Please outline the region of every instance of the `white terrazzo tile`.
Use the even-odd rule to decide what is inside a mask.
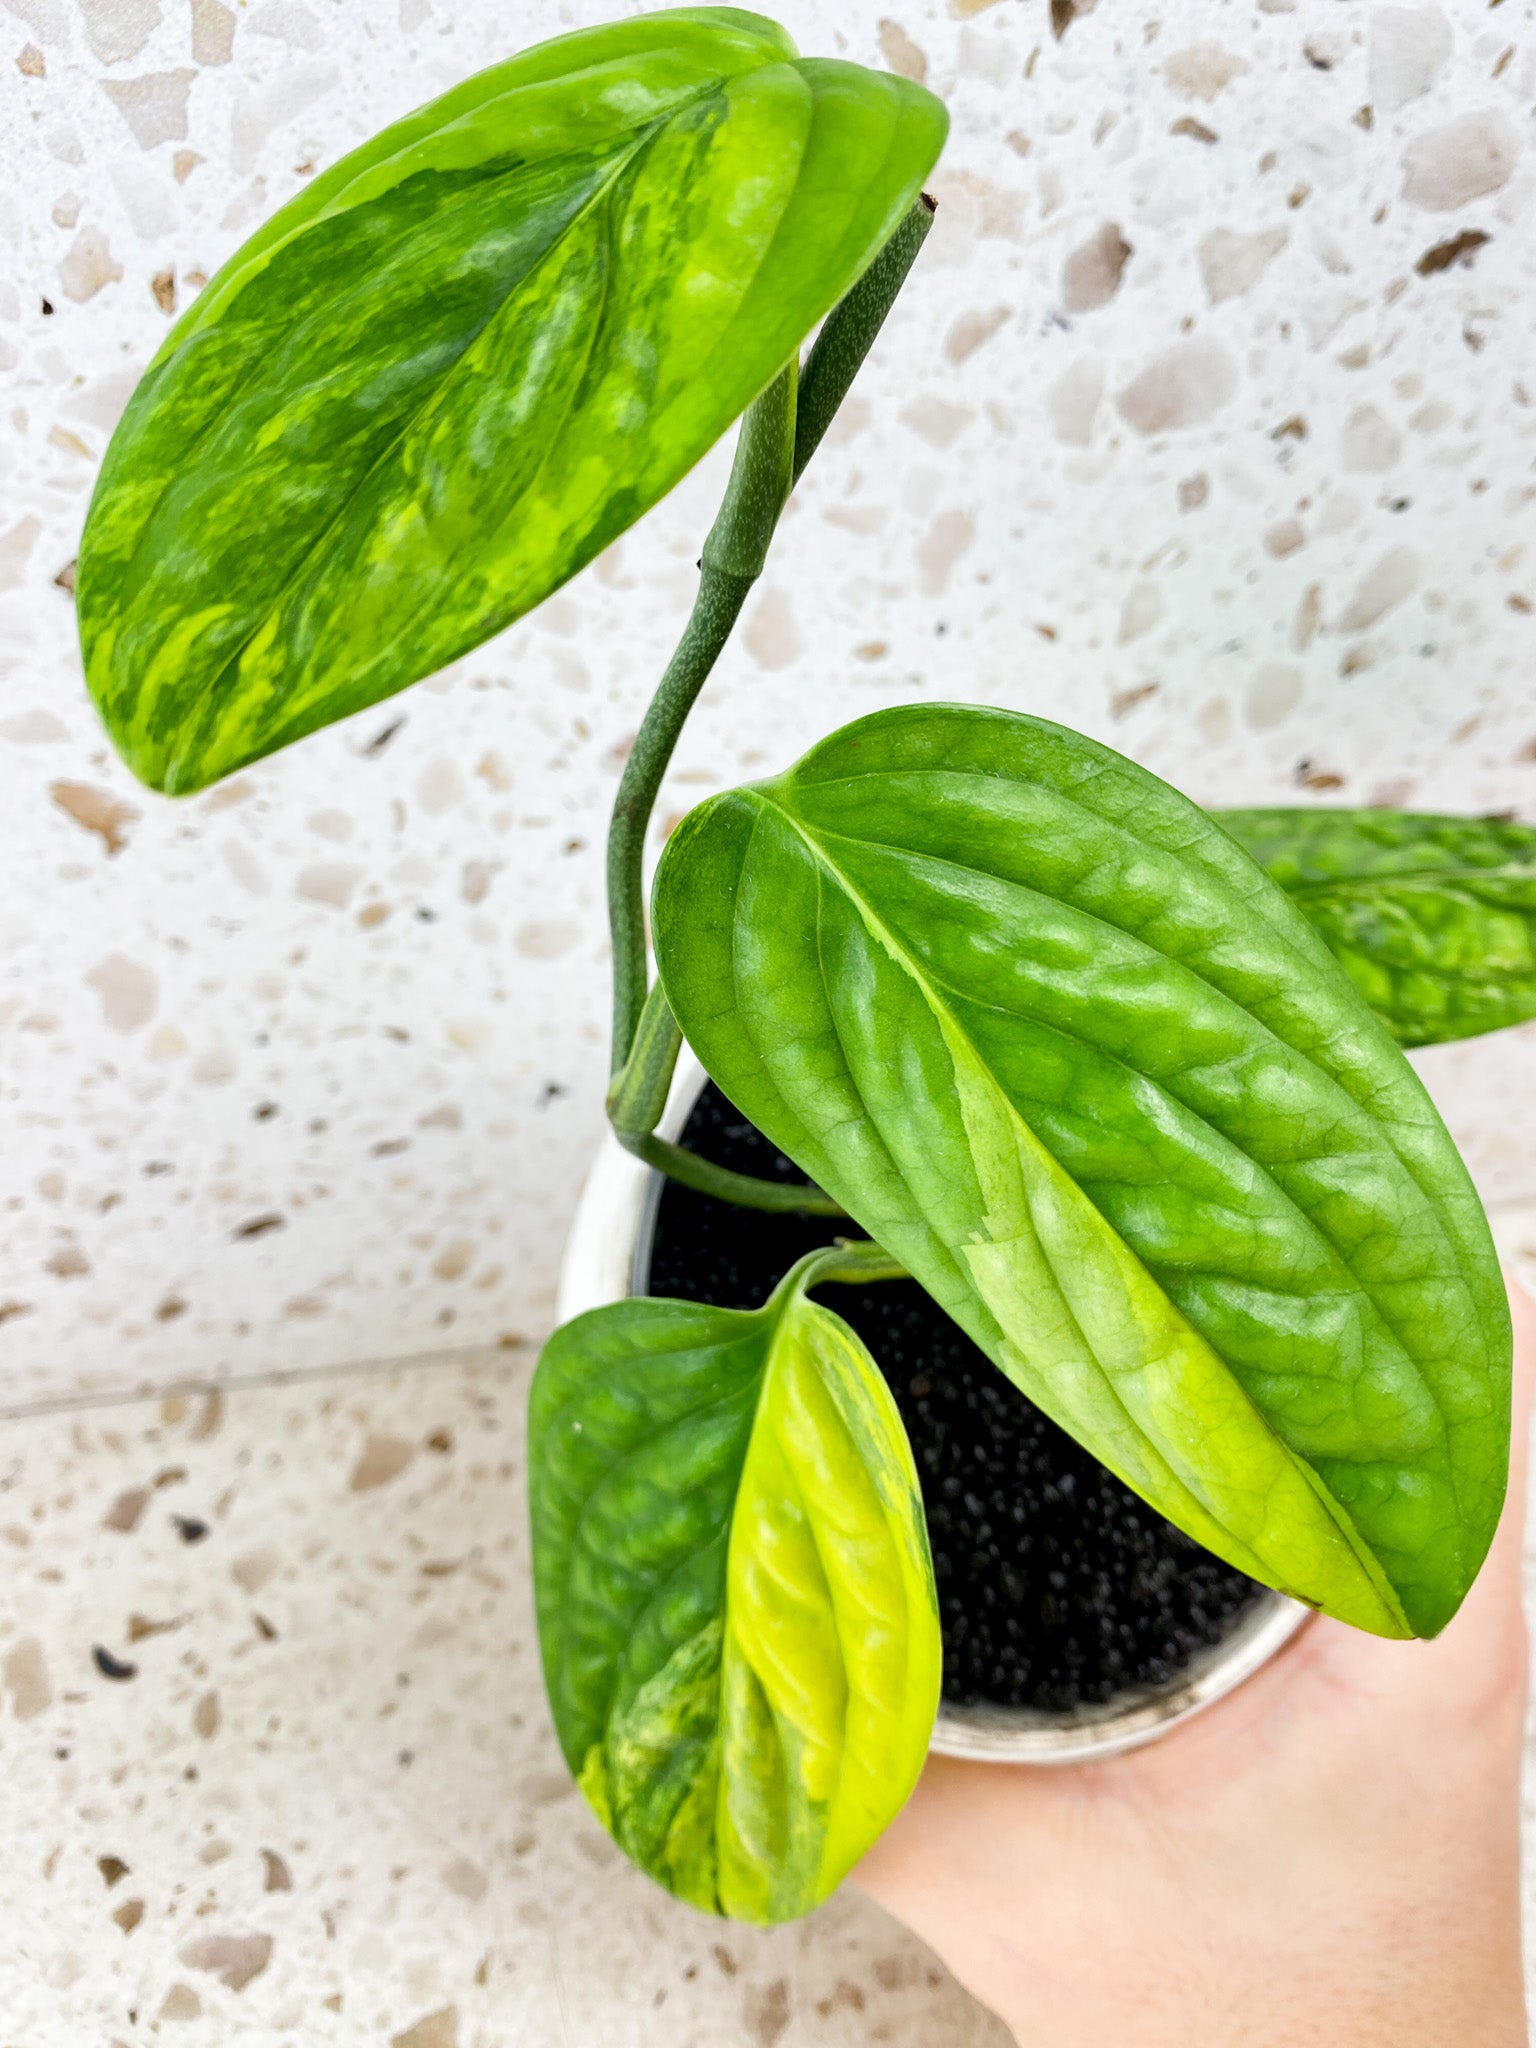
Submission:
[[[524,41],[631,9],[630,0],[352,0],[352,4],[0,0],[0,159],[9,234],[0,294],[0,782],[8,887],[0,912],[1,1399],[15,1402],[414,1353],[547,1326],[559,1242],[597,1132],[607,998],[599,850],[622,755],[683,615],[725,460],[714,456],[614,552],[524,623],[435,681],[181,806],[145,795],[110,756],[82,691],[65,570],[108,431],[173,312],[265,213],[381,123]],[[679,755],[657,831],[714,787],[774,769],[834,722],[904,698],[962,697],[1056,715],[1108,739],[1206,801],[1373,800],[1536,816],[1536,552],[1532,524],[1536,4],[1172,10],[1139,0],[1079,12],[1008,0],[783,0],[801,45],[924,75],[953,111],[936,228],[903,303],[786,518],[766,579]],[[1536,1030],[1425,1056],[1473,1168],[1497,1198],[1536,1191]]]
[[[105,437],[172,313],[267,211],[379,124],[522,42],[630,7],[528,0],[515,16],[465,0],[260,1],[0,0],[0,157],[9,235],[0,291],[0,785],[9,889],[1,907],[0,1406],[317,1367],[540,1333],[550,1320],[557,1251],[596,1132],[607,995],[598,851],[623,752],[685,608],[725,459],[714,456],[640,530],[533,618],[433,683],[186,806],[147,797],[110,756],[82,693],[66,571]],[[788,516],[767,577],[669,778],[657,834],[704,792],[776,766],[834,721],[905,698],[964,697],[1068,718],[1212,802],[1365,800],[1536,816],[1531,374],[1536,4],[1349,9],[1321,0],[1193,19],[1144,0],[1086,9],[1054,38],[1043,5],[899,0],[784,1],[801,43],[926,76],[955,115],[937,230],[886,338]],[[526,1585],[520,1436],[526,1348],[418,1368],[11,1421],[0,1456],[0,2019],[25,2048],[159,2040],[529,2048],[991,2046],[1002,2038],[912,1943],[852,1895],[777,1936],[720,1932],[627,1872],[565,1783],[540,1701]],[[1495,1197],[1536,1190],[1536,1027],[1422,1057],[1474,1169]],[[1499,1215],[1501,1241],[1536,1265],[1536,1209]],[[114,1681],[91,1661],[94,1644],[137,1668]]]
[[[531,1619],[521,1453],[527,1354],[495,1353],[439,1366],[32,1417],[6,1425],[0,1468],[0,2036],[36,2048],[159,2041],[323,2044],[332,2048],[865,2048],[1001,2048],[1005,2037],[915,1944],[864,1899],[847,1892],[804,1924],[765,1934],[710,1920],[672,1902],[623,1862],[571,1786],[546,1719]],[[99,1648],[132,1676],[103,1676]]]
[[[819,2048],[1005,2048],[1006,2037],[906,1934],[851,1890],[799,1926],[764,1934],[711,1921],[671,1902],[624,1863],[571,1787],[546,1719],[533,1632],[524,1517],[523,1412],[531,1355],[500,1351],[417,1368],[32,1415],[6,1423],[0,1469],[0,2038],[42,2048],[163,2040],[265,2043],[291,2039],[342,2048]],[[1536,1205],[1497,1216],[1501,1249],[1536,1283]],[[1536,1937],[1536,1872],[1526,1881]]]

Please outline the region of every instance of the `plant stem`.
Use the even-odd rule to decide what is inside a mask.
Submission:
[[[776,1304],[825,1283],[861,1284],[911,1278],[906,1269],[873,1240],[839,1239],[834,1244],[817,1248],[801,1256],[782,1277],[773,1291],[772,1301]]]
[[[829,1282],[858,1284],[911,1278],[908,1271],[875,1242],[868,1240],[838,1240],[835,1244],[808,1255],[800,1264],[801,1284],[807,1288]]]
[[[924,194],[913,205],[863,275],[827,317],[803,367],[796,430],[792,481],[797,482],[831,423],[888,314],[931,227],[936,204]]]
[[[659,980],[649,989],[627,1059],[610,1082],[606,1103],[609,1122],[621,1140],[653,1133],[665,1107],[682,1040],[681,1033]]]
[[[784,503],[836,414],[911,268],[930,227],[935,204],[924,194],[912,207],[867,270],[827,317],[801,373],[793,360],[744,413],[726,496],[701,552],[699,589],[687,626],[637,734],[616,794],[607,847],[607,879],[613,963],[613,1028],[608,1111],[616,1133],[629,1150],[688,1186],[745,1207],[830,1215],[846,1212],[815,1186],[763,1182],[710,1164],[654,1135],[682,1039],[660,987],[648,991],[643,875],[645,841],[659,788],[688,715],[715,665],[764,562]]]
[[[629,1057],[648,991],[643,889],[644,845],[656,795],[687,716],[725,644],[761,567],[792,477],[798,367],[792,362],[749,408],[743,419],[730,481],[722,507],[703,549],[699,590],[688,625],[636,736],[616,796],[608,840],[607,873],[614,980],[612,1073],[617,1078]]]
[[[620,1142],[634,1155],[683,1185],[738,1206],[773,1212],[833,1216],[845,1216],[846,1212],[832,1197],[810,1183],[775,1183],[735,1172],[712,1163],[672,1143],[652,1135],[619,1133]]]
[[[844,1215],[842,1207],[812,1184],[768,1182],[723,1169],[653,1135],[664,1109],[683,1038],[659,980],[649,990],[628,1059],[610,1086],[607,1099],[608,1120],[620,1142],[632,1153],[687,1185],[738,1205],[770,1211]]]

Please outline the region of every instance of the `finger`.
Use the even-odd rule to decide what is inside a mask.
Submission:
[[[1514,1330],[1511,1430],[1508,1482],[1499,1526],[1484,1563],[1458,1611],[1440,1635],[1428,1642],[1387,1641],[1335,1624],[1323,1624],[1303,1631],[1301,1664],[1310,1663],[1383,1701],[1389,1695],[1405,1703],[1449,1700],[1462,1695],[1471,1704],[1486,1698],[1515,1699],[1523,1694],[1526,1664],[1526,1639],[1522,1603],[1523,1561],[1532,1403],[1536,1385],[1536,1305],[1513,1273],[1506,1272]]]
[[[851,1874],[857,1886],[939,1952],[960,1980],[981,1997],[989,1988],[984,1957],[999,1941],[999,1911],[1015,1938],[1033,1922],[1038,1906],[1037,1884],[1041,1868],[1059,1873],[1061,1852],[1048,1799],[1043,1811],[1039,1793],[1051,1791],[1055,1773],[931,1756],[907,1806]],[[1071,1787],[1057,1779],[1055,1789],[1070,1796]]]
[[[1510,1492],[1522,1500],[1528,1465],[1533,1402],[1536,1398],[1536,1303],[1513,1268],[1505,1268],[1514,1328],[1514,1370],[1512,1394],[1512,1426]]]
[[[1524,1662],[1520,1598],[1529,1442],[1536,1381],[1536,1304],[1512,1272],[1507,1277],[1515,1332],[1510,1473],[1505,1507],[1495,1544],[1461,1611],[1438,1642],[1392,1642],[1319,1619],[1282,1655],[1216,1710],[1191,1722],[1174,1741],[1138,1753],[1119,1768],[1155,1775],[1164,1763],[1177,1775],[1190,1761],[1191,1746],[1213,1750],[1211,1768],[1231,1772],[1268,1715],[1321,1699],[1336,1706],[1338,1678],[1376,1699],[1442,1693],[1451,1680],[1476,1693]],[[1004,1823],[1032,1832],[1052,1828],[1058,1799],[1077,1786],[1081,1773],[1015,1770],[932,1757],[908,1806],[854,1873],[860,1886],[931,1941],[938,1941],[947,1897],[975,1873],[978,1856],[993,1854]],[[1314,1683],[1321,1675],[1329,1680],[1319,1695]],[[1113,1766],[1102,1782],[1111,1785],[1118,1774]]]
[[[966,1781],[954,1779],[948,1759],[930,1754],[920,1780],[905,1806],[856,1867],[853,1880],[887,1910],[914,1925],[914,1909],[919,1911],[920,1875],[926,1871],[947,1882],[954,1874],[950,1866],[953,1829],[959,1818],[950,1808],[950,1800],[963,1809],[968,1806]]]
[[[1511,1427],[1508,1482],[1500,1524],[1487,1561],[1468,1601],[1494,1599],[1503,1604],[1519,1600],[1522,1576],[1532,1409],[1536,1386],[1536,1304],[1513,1271],[1506,1269],[1513,1328],[1513,1368],[1511,1398]]]

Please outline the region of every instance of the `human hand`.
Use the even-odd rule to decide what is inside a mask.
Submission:
[[[906,1810],[857,1869],[859,1884],[932,1946],[967,1987],[1009,2025],[1023,2048],[1525,2048],[1519,1907],[1519,1787],[1528,1655],[1521,1600],[1526,1450],[1536,1353],[1536,1304],[1512,1281],[1516,1363],[1514,1451],[1507,1508],[1488,1561],[1455,1620],[1434,1643],[1389,1642],[1319,1618],[1230,1698],[1156,1743],[1118,1758],[1074,1768],[1011,1768],[932,1757]]]

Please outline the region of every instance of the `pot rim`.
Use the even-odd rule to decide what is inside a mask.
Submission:
[[[1057,1713],[989,1705],[961,1706],[941,1701],[929,1747],[932,1753],[990,1763],[1069,1764],[1116,1755],[1162,1736],[1233,1691],[1278,1653],[1313,1616],[1309,1607],[1267,1589],[1218,1644],[1200,1654],[1168,1685],[1133,1688],[1109,1702]],[[557,1306],[559,1322],[641,1291],[646,1281],[664,1175],[624,1151],[610,1130],[605,1133],[579,1199],[561,1268]],[[658,1135],[675,1141],[708,1076],[687,1046],[683,1047]]]

